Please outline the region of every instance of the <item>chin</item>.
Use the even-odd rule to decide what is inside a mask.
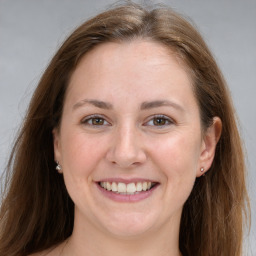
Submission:
[[[127,213],[122,215],[118,214],[116,214],[110,218],[112,219],[108,221],[104,225],[108,232],[115,236],[116,236],[129,239],[130,238],[137,237],[142,235],[146,233],[154,227],[157,226],[156,220],[157,222],[157,220],[152,213],[146,215],[146,217],[144,213]]]

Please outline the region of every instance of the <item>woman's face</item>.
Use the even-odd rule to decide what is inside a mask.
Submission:
[[[206,167],[204,156],[207,149],[206,143],[202,136],[200,124],[199,109],[192,90],[191,82],[184,68],[170,52],[162,45],[153,42],[136,40],[129,43],[106,43],[97,47],[86,55],[81,61],[71,77],[65,100],[60,130],[54,130],[54,137],[55,159],[60,162],[67,190],[75,204],[75,228],[85,226],[89,230],[93,228],[109,234],[121,236],[133,236],[161,230],[172,227],[178,231],[182,208],[192,189],[196,177],[200,175],[200,167]]]

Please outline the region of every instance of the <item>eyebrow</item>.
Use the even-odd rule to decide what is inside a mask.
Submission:
[[[155,100],[157,101],[143,102],[141,105],[141,110],[145,110],[153,108],[165,106],[169,106],[181,111],[184,111],[184,108],[180,105],[174,102],[167,100]]]
[[[112,109],[113,107],[111,103],[108,103],[106,102],[93,99],[85,99],[81,101],[80,101],[73,106],[73,110],[74,110],[80,107],[88,104],[103,109]]]
[[[183,107],[180,105],[174,102],[167,100],[154,100],[156,101],[144,102],[142,103],[140,107],[141,110],[145,110],[160,107],[165,106],[169,106],[181,111],[184,111]],[[88,104],[103,109],[113,109],[113,105],[110,103],[93,99],[85,99],[83,100],[78,102],[73,106],[73,110]]]

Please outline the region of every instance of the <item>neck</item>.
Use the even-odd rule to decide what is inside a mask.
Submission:
[[[106,256],[140,256],[144,255],[151,256],[180,256],[179,247],[179,221],[176,219],[162,225],[164,226],[160,229],[149,231],[139,235],[135,236],[124,237],[116,236],[110,233],[101,231],[95,226],[93,224],[86,221],[81,222],[81,219],[77,216],[79,218],[75,218],[74,228],[73,232],[64,249],[62,255],[65,256],[71,255],[76,256],[93,256],[97,255]]]

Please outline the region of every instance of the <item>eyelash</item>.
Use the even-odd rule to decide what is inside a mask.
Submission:
[[[110,126],[111,124],[107,121],[106,121],[105,117],[104,117],[100,115],[92,115],[87,117],[81,121],[82,124],[90,126],[101,126],[105,125]],[[96,122],[97,118],[98,120],[102,120],[103,122],[103,124],[95,124],[93,123],[94,119]]]
[[[170,118],[164,115],[154,115],[156,116],[152,116],[149,121],[148,121],[143,125],[146,126],[151,126],[160,127],[164,127],[174,124],[174,121]],[[159,125],[154,123],[154,121],[158,121],[156,120],[160,120],[164,121],[164,124],[159,124]],[[153,122],[152,124],[148,124],[151,122]]]
[[[158,127],[160,128],[165,127],[171,125],[175,123],[172,119],[164,115],[157,115],[150,117],[150,119],[148,121],[143,124],[143,126],[147,126]],[[111,126],[111,125],[108,121],[107,122],[105,117],[100,115],[94,114],[96,115],[92,115],[85,118],[81,121],[82,124],[95,127],[100,126]],[[165,123],[163,123],[161,125],[161,121]],[[92,123],[95,121],[96,121],[96,123]],[[156,123],[154,122],[158,122],[158,124]]]

